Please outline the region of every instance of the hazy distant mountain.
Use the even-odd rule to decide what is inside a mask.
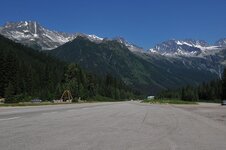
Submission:
[[[222,39],[217,41],[215,45],[211,45],[206,42],[207,41],[199,40],[186,39],[184,40],[171,40],[165,41],[159,44],[158,44],[153,48],[149,49],[148,53],[154,53],[166,56],[173,57],[183,56],[184,57],[204,57],[218,53],[224,49],[225,49],[226,45],[226,39]]]
[[[205,70],[209,70],[210,72],[215,73],[216,73],[220,78],[223,71],[223,69],[226,65],[225,60],[226,60],[225,56],[226,56],[224,52],[226,51],[224,46],[223,45],[223,39],[218,41],[214,46],[209,44],[205,41],[201,40],[197,40],[188,39],[184,40],[169,40],[156,45],[154,48],[149,49],[148,53],[150,57],[153,57],[153,55],[158,55],[165,56],[165,59],[177,59],[187,63],[186,67],[193,67],[199,69],[201,68]]]
[[[187,56],[196,56],[202,52],[202,48],[203,49],[209,46],[210,45],[206,42],[201,40],[194,40],[189,39],[185,40],[172,40],[166,41],[156,45],[155,47],[149,50],[149,52],[154,53],[158,53],[162,55],[171,56],[177,55],[182,56],[180,55]]]

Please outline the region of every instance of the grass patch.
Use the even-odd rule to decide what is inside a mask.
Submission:
[[[158,104],[197,104],[197,102],[186,101],[174,99],[150,99],[152,100],[148,99],[144,99],[146,100],[141,101],[145,103]]]
[[[96,96],[92,98],[90,98],[86,100],[81,100],[77,102],[71,103],[55,103],[48,101],[50,102],[46,101],[48,102],[35,103],[29,102],[11,103],[0,103],[0,107],[11,107],[26,106],[38,106],[53,105],[71,104],[87,103],[91,103],[104,102],[114,102],[123,101],[121,100],[117,100],[110,98],[97,95],[98,96]]]

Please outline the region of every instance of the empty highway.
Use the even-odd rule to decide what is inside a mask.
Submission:
[[[67,105],[28,107],[0,108],[0,149],[3,150],[226,150],[226,126],[217,121],[180,108],[169,105],[157,105],[143,104],[136,102],[118,102],[116,103],[75,104]]]

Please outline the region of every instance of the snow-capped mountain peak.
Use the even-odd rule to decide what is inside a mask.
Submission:
[[[79,33],[75,33],[74,38],[78,37],[79,36],[84,37],[88,39],[93,42],[97,43],[101,43],[104,39],[104,38],[99,37],[93,34],[89,35],[90,34]]]
[[[125,45],[130,51],[134,52],[138,52],[145,53],[144,49],[128,41],[121,37],[117,37],[112,39],[108,39],[99,37],[93,34],[75,33],[72,34],[50,30],[45,28],[35,21],[22,21],[18,22],[7,22],[4,26],[0,27],[0,34],[14,41],[27,45],[36,49],[47,50],[51,50],[56,48],[68,42],[73,40],[79,36],[85,37],[91,41],[96,43],[100,43],[106,40],[115,40]],[[202,40],[184,39],[186,40],[174,40],[176,39],[166,41],[159,44],[150,49],[149,49],[148,53],[154,54],[158,54],[168,56],[182,56],[197,57],[210,54],[213,54],[223,48],[226,48],[226,38],[218,40],[214,46],[209,45],[208,43]]]
[[[40,25],[38,22],[34,21],[21,21],[19,22],[8,22],[2,27],[0,27],[0,34],[14,41],[27,45],[36,49],[47,50],[51,50],[60,46],[66,43],[75,39],[76,37],[81,36],[86,38],[93,42],[98,43],[100,43],[105,40],[105,39],[97,36],[93,34],[75,33],[71,34],[67,33],[59,32],[47,29]],[[125,39],[121,38],[117,38],[117,41],[120,42],[126,46],[133,52],[135,52],[139,51],[139,52],[143,51],[143,49],[133,44],[126,41]],[[106,39],[108,40],[116,40],[114,39]]]
[[[55,48],[73,39],[73,35],[65,33],[54,31],[49,30],[41,26],[38,22],[34,21],[21,21],[19,22],[7,22],[0,30],[0,34],[1,34],[8,38],[20,43],[36,48],[44,50],[50,50]]]
[[[105,38],[101,38],[95,35],[88,35],[88,37],[94,40],[98,40],[101,41]]]
[[[207,54],[207,50],[217,49],[217,47],[211,46],[205,41],[201,40],[198,40],[186,39],[184,40],[169,40],[156,45],[154,48],[149,49],[148,53],[156,53],[161,55],[170,56],[180,56],[197,57],[202,56],[203,53]]]
[[[91,35],[87,34],[79,33],[70,34],[61,32],[53,31],[45,28],[41,26],[38,22],[34,21],[21,21],[19,22],[8,22],[1,28],[0,29],[0,34],[1,34],[8,38],[20,43],[36,48],[44,50],[51,50],[60,46],[74,39],[78,36],[82,36],[87,38],[91,41],[94,42],[99,43],[103,41],[103,38],[101,38],[95,35]]]

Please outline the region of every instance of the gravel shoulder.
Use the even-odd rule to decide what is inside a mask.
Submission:
[[[200,103],[197,105],[172,105],[177,108],[178,108],[194,113],[208,118],[218,122],[222,124],[226,125],[226,106],[223,106],[219,104],[213,103]]]

